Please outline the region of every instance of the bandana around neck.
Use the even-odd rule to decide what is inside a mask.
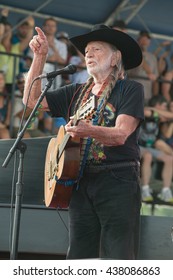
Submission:
[[[104,109],[109,98],[116,83],[117,79],[116,74],[112,72],[106,79],[103,83],[99,91],[96,96],[98,97],[97,106],[99,109],[98,124],[100,124],[103,116]],[[87,81],[83,88],[83,89],[78,99],[75,107],[75,111],[86,102],[89,97],[89,96],[92,91],[92,89],[94,86],[95,85],[93,77],[90,77]]]

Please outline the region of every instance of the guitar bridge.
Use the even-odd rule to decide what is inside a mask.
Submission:
[[[47,173],[48,177],[48,181],[52,180],[55,176],[55,174],[58,170],[58,164],[56,164],[51,161],[50,160]]]

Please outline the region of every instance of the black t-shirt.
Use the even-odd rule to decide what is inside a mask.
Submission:
[[[117,82],[107,103],[104,110],[103,119],[101,125],[109,127],[115,126],[117,116],[121,114],[129,115],[139,119],[142,121],[144,120],[144,97],[143,86],[138,82],[126,79],[128,80],[122,80]],[[140,156],[138,144],[139,125],[136,130],[129,136],[124,145],[114,146],[109,147],[101,145],[94,140],[96,139],[92,139],[92,143],[89,151],[88,160],[93,162],[95,164],[103,164],[112,163],[120,161],[140,161]],[[52,117],[64,117],[68,122],[69,116],[73,115],[73,110],[79,95],[82,89],[81,85],[72,84],[61,88],[53,92],[47,92],[46,97],[50,111]]]

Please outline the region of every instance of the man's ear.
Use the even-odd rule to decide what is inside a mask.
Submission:
[[[113,53],[112,58],[111,66],[115,67],[113,66],[117,66],[118,70],[120,65],[121,65],[121,61],[122,57],[121,52],[118,50],[117,50]]]

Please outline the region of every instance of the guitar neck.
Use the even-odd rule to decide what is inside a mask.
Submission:
[[[69,133],[66,133],[64,136],[63,140],[60,145],[59,148],[58,158],[59,160],[68,142],[71,137]],[[73,117],[73,125],[76,125],[78,121],[78,110],[77,112]]]
[[[73,117],[72,124],[72,126],[78,125],[77,124],[80,119],[85,119],[87,117],[91,117],[96,107],[96,100],[95,96],[93,96],[88,100],[87,100],[85,104],[79,109],[77,111]],[[63,140],[59,146],[59,149],[58,158],[59,160],[68,142],[71,137],[70,134],[66,133],[64,136]]]
[[[65,148],[71,136],[69,136],[71,135],[67,133],[66,135],[65,133],[63,140],[59,146],[58,160],[59,159],[60,159],[61,156],[64,151]]]

